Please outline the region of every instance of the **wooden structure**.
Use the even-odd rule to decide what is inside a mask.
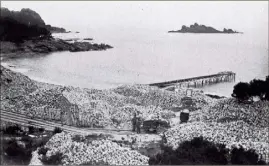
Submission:
[[[163,88],[176,85],[176,86],[183,87],[195,87],[193,88],[202,87],[208,85],[225,82],[234,82],[235,80],[235,76],[236,74],[230,71],[225,71],[227,72],[221,72],[216,74],[204,76],[202,76],[190,78],[176,80],[164,82],[148,84],[151,86],[156,86],[160,88]]]

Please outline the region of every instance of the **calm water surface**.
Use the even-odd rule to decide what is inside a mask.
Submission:
[[[25,58],[10,60],[6,62],[15,65],[18,70],[31,78],[41,81],[59,84],[101,89],[106,88],[112,88],[124,84],[128,84],[139,83],[143,84],[206,75],[228,70],[236,73],[236,81],[248,81],[254,78],[259,78],[264,79],[268,72],[268,38],[266,41],[266,36],[245,33],[244,34],[170,34],[163,31],[147,31],[141,30],[127,31],[122,29],[117,32],[113,31],[90,30],[77,34],[56,34],[56,36],[63,38],[72,38],[77,37],[81,38],[92,37],[94,38],[93,42],[111,44],[115,48],[105,51],[78,52],[74,53],[67,52],[53,53],[45,56],[32,58]],[[224,83],[202,88],[208,92],[213,92],[229,96],[235,83]]]

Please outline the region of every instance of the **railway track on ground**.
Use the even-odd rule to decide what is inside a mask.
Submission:
[[[5,111],[1,110],[1,121],[10,122],[24,126],[28,126],[41,127],[45,129],[50,131],[54,130],[55,127],[59,127],[60,128],[64,131],[73,133],[86,135],[93,134],[115,134],[120,135],[127,134],[131,134],[134,133],[129,130],[115,130],[109,129],[89,128],[81,128],[72,126],[64,125],[63,125],[60,123],[34,118],[36,119],[32,119],[23,114]]]

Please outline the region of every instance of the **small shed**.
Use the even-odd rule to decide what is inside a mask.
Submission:
[[[180,123],[187,123],[189,119],[189,110],[188,109],[184,109],[180,114]]]

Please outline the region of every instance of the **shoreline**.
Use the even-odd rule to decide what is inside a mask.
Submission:
[[[31,52],[33,53],[29,52],[30,53],[26,52],[20,52],[18,53],[0,53],[1,63],[3,62],[5,63],[10,60],[15,59],[27,58],[36,57],[49,55],[51,53],[37,53]]]
[[[6,68],[14,72],[22,74],[25,76],[29,77],[32,80],[43,84],[50,84],[54,86],[62,86],[66,87],[68,86],[76,88],[80,88],[84,89],[84,88],[88,89],[92,89],[105,90],[114,89],[112,88],[96,88],[92,87],[92,88],[76,86],[71,85],[63,84],[53,81],[46,79],[42,79],[41,77],[37,77],[26,75],[25,73],[29,71],[31,69],[21,68],[17,67],[17,66],[7,62],[9,60],[7,59],[6,59],[3,64],[3,61],[1,61],[1,65]],[[203,89],[199,88],[190,88],[188,89],[198,90],[202,90],[203,94],[204,94],[210,97],[219,99],[223,98],[227,98],[231,97],[223,94],[222,94],[214,92],[204,91]],[[116,88],[119,87],[121,86],[116,86]],[[141,84],[136,84],[139,85]]]
[[[1,66],[2,66],[7,69],[11,70],[12,72],[19,73],[27,77],[31,80],[36,82],[40,84],[45,84],[53,86],[70,86],[68,85],[60,84],[60,83],[45,79],[40,78],[42,77],[37,77],[26,75],[25,73],[29,71],[31,69],[23,68],[19,68],[16,66],[4,61],[4,62],[5,63],[1,62]],[[82,87],[78,87],[76,88],[80,88]],[[73,85],[72,87],[74,87]]]

